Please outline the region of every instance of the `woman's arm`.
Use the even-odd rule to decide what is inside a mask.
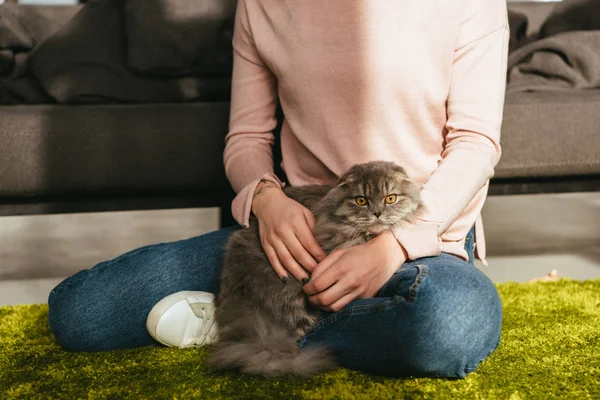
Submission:
[[[284,185],[274,174],[272,148],[274,137],[272,132],[276,125],[275,111],[277,98],[276,79],[272,72],[265,66],[254,43],[245,0],[239,0],[233,37],[234,59],[231,104],[230,131],[226,137],[226,145],[224,153],[224,163],[227,176],[237,195],[232,204],[233,216],[240,225],[249,227],[249,217],[252,211],[257,216],[261,244],[275,272],[285,284],[290,273],[298,282],[308,281],[309,276],[307,272],[316,266],[317,260],[324,259],[324,253],[313,235],[314,219],[310,210],[288,197],[278,189]],[[271,180],[278,188],[274,189],[262,182]]]
[[[441,251],[441,236],[465,209],[493,174],[494,168],[500,157],[500,132],[503,110],[508,42],[508,30],[505,0],[469,0],[472,6],[464,7],[469,14],[464,19],[454,56],[452,80],[447,102],[448,111],[446,145],[439,164],[420,192],[425,211],[416,222],[407,227],[393,232],[394,241],[392,235],[383,234],[364,244],[335,251],[314,269],[311,282],[302,288],[312,304],[329,311],[338,311],[357,298],[366,298],[374,296],[404,260],[438,255]],[[402,246],[389,247],[394,242]]]
[[[237,195],[232,204],[232,212],[235,219],[240,225],[248,227],[253,195],[260,179],[270,180],[281,186],[282,182],[274,175],[272,148],[274,137],[272,132],[276,125],[275,115],[277,98],[276,78],[264,64],[258,52],[253,39],[245,1],[239,0],[236,14],[233,41],[233,68],[229,132],[225,137],[224,164],[227,177]]]
[[[447,101],[447,131],[446,142],[441,161],[421,190],[424,212],[414,225],[393,232],[406,251],[409,259],[438,255],[441,251],[441,236],[467,207],[492,176],[501,153],[500,138],[506,80],[509,31],[505,0],[488,0],[484,1],[470,1],[470,6],[466,8],[454,55],[451,85]]]

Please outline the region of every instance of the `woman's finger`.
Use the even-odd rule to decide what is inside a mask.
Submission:
[[[308,225],[312,232],[313,231],[314,231],[316,223],[313,213],[307,208],[306,207],[302,207],[302,211]]]
[[[313,233],[314,227],[310,227],[310,224],[304,228],[300,228],[295,232],[298,239],[304,248],[319,262],[323,260],[326,256],[324,251],[317,241]],[[312,217],[312,214],[309,215]]]
[[[345,252],[337,250],[332,252],[328,255],[320,262],[318,264],[314,270],[312,271],[311,278],[313,280],[317,278],[335,265],[336,265],[337,260],[341,258],[344,253]]]
[[[303,287],[303,292],[308,296],[312,296],[330,289],[331,286],[337,284],[341,277],[338,268],[332,267],[328,268],[313,274],[309,283]],[[324,262],[325,263],[332,263],[333,266],[336,260],[334,258],[331,262],[328,257]],[[317,268],[321,268],[322,262]]]
[[[272,267],[277,275],[282,281],[285,284],[289,278],[288,273],[281,263],[278,257],[276,252],[272,246],[267,243],[263,244],[263,249]]]
[[[282,238],[283,243],[290,252],[294,259],[306,270],[310,273],[316,267],[317,263],[311,255],[305,248],[294,233],[290,232],[289,234]]]
[[[299,282],[304,285],[310,280],[308,273],[302,268],[294,258],[285,245],[282,241],[276,241],[272,245],[276,252],[278,258],[285,269]]]
[[[343,280],[339,280],[325,290],[320,292],[315,295],[309,297],[310,301],[312,297],[312,303],[323,309],[327,309],[337,302],[352,291],[352,288],[347,287],[343,284]]]
[[[335,312],[339,311],[345,307],[350,303],[358,299],[358,295],[354,292],[350,292],[329,306],[328,305],[327,311]]]

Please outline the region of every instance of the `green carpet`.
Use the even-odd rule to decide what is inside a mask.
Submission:
[[[135,398],[186,399],[191,398],[306,399],[340,398],[365,399],[407,398],[458,399],[600,399],[600,280],[588,281],[561,280],[556,282],[517,284],[511,283],[498,285],[504,305],[504,323],[501,345],[476,371],[463,380],[425,379],[394,379],[377,377],[342,369],[305,381],[289,379],[269,380],[228,374],[220,376],[213,375],[205,368],[206,348],[183,350],[154,346],[138,349],[98,353],[71,353],[63,350],[55,344],[47,323],[47,305],[31,305],[0,308],[0,399],[74,398]]]

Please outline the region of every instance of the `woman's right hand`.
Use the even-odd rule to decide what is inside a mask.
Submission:
[[[252,203],[252,210],[258,221],[261,244],[275,272],[283,282],[287,282],[289,272],[298,282],[304,285],[310,280],[310,273],[316,267],[317,262],[325,258],[325,253],[317,242],[313,233],[315,222],[312,212],[307,208],[289,197],[278,187],[273,184],[266,184],[255,194]]]

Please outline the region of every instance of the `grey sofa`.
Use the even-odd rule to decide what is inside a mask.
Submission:
[[[228,124],[229,105],[226,100],[171,103],[87,104],[34,104],[0,105],[0,215],[11,215],[189,207],[221,207],[222,225],[231,224],[230,203],[234,194],[224,175],[222,155]],[[583,91],[507,92],[502,136],[503,154],[490,188],[490,195],[600,190],[600,89]],[[527,36],[536,30],[553,6],[511,4],[511,8],[528,14]],[[38,7],[39,12],[48,14],[59,23],[66,23],[80,7]]]
[[[530,91],[511,90],[513,83],[509,80],[505,104],[501,143],[503,148],[503,153],[490,188],[490,195],[590,191],[600,190],[600,85],[596,74],[596,82],[590,82],[585,89],[575,90],[554,89]],[[587,30],[595,35],[595,41],[587,50],[592,53],[590,58],[595,64],[600,58],[600,34],[597,15],[599,11],[597,0],[531,1],[509,0],[509,17],[511,24],[511,50],[509,58],[509,68],[511,63],[511,57],[519,50],[517,40],[523,46],[547,34],[549,29],[578,30],[577,32],[567,32],[563,39],[576,40]],[[550,46],[544,51],[557,57],[566,57]],[[565,64],[583,62],[582,60],[563,59]]]

